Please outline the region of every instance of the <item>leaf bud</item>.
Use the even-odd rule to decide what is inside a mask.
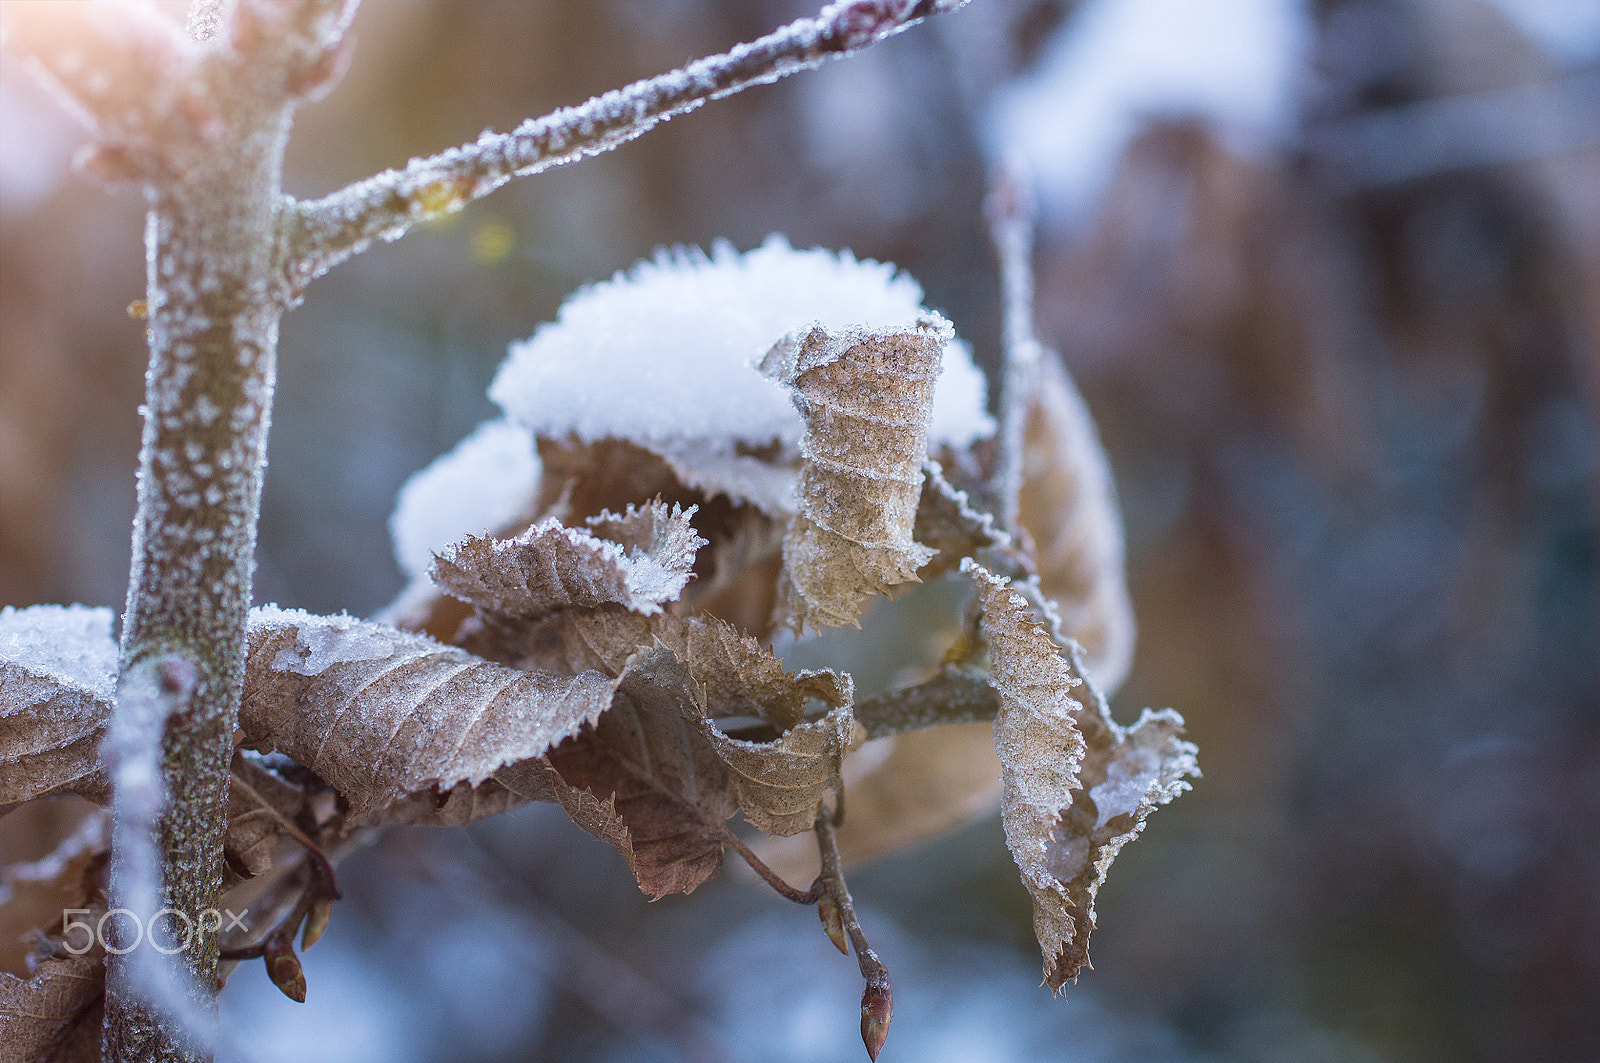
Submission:
[[[824,893],[817,905],[819,917],[829,938],[842,954],[849,955],[849,948],[843,924],[842,910],[834,896],[829,893]]]
[[[868,983],[862,998],[861,1009],[861,1030],[864,1043],[870,1058],[875,1062],[886,1040],[893,1009],[893,996],[891,984],[885,979]]]
[[[306,996],[306,983],[301,965],[289,941],[275,935],[266,945],[264,958],[269,978],[286,996],[298,1003],[304,1003]]]
[[[333,902],[331,898],[324,897],[318,899],[310,908],[303,927],[301,941],[301,951],[309,950],[320,938],[327,928],[331,915]]]

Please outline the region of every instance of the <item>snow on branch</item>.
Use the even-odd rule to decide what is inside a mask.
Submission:
[[[673,71],[526,122],[506,134],[486,133],[477,140],[425,159],[414,159],[402,170],[389,170],[315,201],[292,204],[285,275],[293,290],[365,248],[375,239],[395,240],[418,223],[454,212],[511,180],[614,148],[670,118],[753,85],[764,84],[858,50],[912,26],[926,17],[961,7],[968,0],[842,0],[826,7],[817,17],[799,20],[755,41]]]

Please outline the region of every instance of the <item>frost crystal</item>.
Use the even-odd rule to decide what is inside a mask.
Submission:
[[[402,571],[413,580],[424,579],[435,552],[471,535],[499,532],[514,521],[530,503],[540,477],[540,465],[527,431],[502,420],[484,423],[451,451],[411,477],[401,490],[390,525],[396,560]]]
[[[511,418],[544,438],[627,439],[664,455],[693,486],[714,487],[765,505],[788,508],[786,476],[780,490],[745,451],[776,446],[787,456],[796,456],[804,426],[786,391],[754,368],[772,346],[792,331],[816,324],[828,329],[909,327],[924,313],[920,286],[890,264],[857,260],[847,252],[792,249],[781,236],[772,236],[759,248],[743,255],[721,242],[708,255],[696,249],[675,249],[575,294],[562,307],[557,321],[541,327],[529,340],[513,345],[489,392]],[[985,385],[964,344],[955,339],[946,346],[933,408],[930,442],[964,446],[993,430],[985,408]]]
[[[0,609],[0,662],[9,663],[35,675],[48,676],[65,685],[84,690],[107,702],[113,697],[118,649],[112,636],[113,610],[103,607],[41,605],[23,609],[7,606]]]
[[[385,659],[395,652],[392,631],[348,616],[324,616],[268,605],[250,610],[251,630],[276,627],[294,629],[297,636],[295,644],[279,651],[271,663],[272,669],[306,676],[318,676],[335,665]]]

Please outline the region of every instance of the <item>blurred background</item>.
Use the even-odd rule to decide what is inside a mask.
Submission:
[[[1100,896],[1093,971],[1051,1001],[997,815],[854,872],[854,893],[897,982],[897,1013],[884,1061],[1586,1062],[1600,1057],[1600,580],[1596,567],[1600,402],[1600,0],[979,0],[857,57],[707,106],[611,154],[511,185],[452,219],[340,266],[284,321],[257,599],[318,611],[373,612],[401,588],[385,525],[400,483],[494,412],[483,392],[508,343],[551,318],[565,294],[672,243],[756,245],[769,232],[902,265],[991,366],[999,350],[998,281],[980,216],[986,171],[1002,155],[1025,159],[1038,185],[1038,325],[1085,391],[1118,475],[1140,639],[1132,677],[1113,703],[1120,720],[1169,704],[1186,715],[1206,776],[1125,851]],[[223,998],[229,1024],[260,1060],[858,1060],[856,971],[819,934],[815,916],[729,872],[691,896],[647,905],[616,853],[539,806],[461,831],[395,831],[344,865],[347,893],[322,944],[306,956],[309,1004],[290,1004],[252,963],[237,971]],[[123,602],[144,355],[127,303],[144,295],[141,203],[88,186],[67,170],[81,133],[8,57],[0,71],[0,604]],[[357,17],[355,64],[337,92],[298,120],[285,184],[305,197],[756,36],[815,9],[814,0],[368,0]]]

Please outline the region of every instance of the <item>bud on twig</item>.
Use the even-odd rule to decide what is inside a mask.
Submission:
[[[817,906],[819,916],[827,935],[840,952],[846,956],[850,953],[843,921],[843,914],[837,901],[831,893],[824,893]]]
[[[893,1004],[892,988],[886,978],[881,981],[869,982],[863,994],[861,1008],[861,1027],[862,1037],[870,1058],[875,1062],[885,1042],[892,1016]]]
[[[266,944],[264,958],[269,978],[285,995],[298,1003],[304,1003],[306,996],[306,983],[301,965],[289,941],[275,935]]]
[[[320,938],[327,928],[331,915],[333,902],[331,898],[323,897],[313,903],[306,917],[301,938],[301,951],[309,950]]]

